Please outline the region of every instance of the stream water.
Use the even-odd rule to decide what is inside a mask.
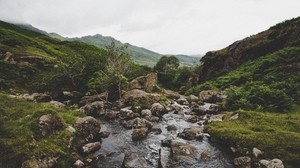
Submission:
[[[187,122],[188,116],[188,109],[184,115],[173,114],[175,113],[173,112],[164,115],[160,121],[152,126],[155,128],[161,128],[162,133],[157,135],[154,133],[149,133],[146,139],[138,141],[133,141],[131,137],[132,130],[124,129],[119,123],[115,121],[103,121],[104,123],[101,129],[103,131],[107,131],[112,132],[108,138],[103,139],[101,149],[96,152],[94,156],[105,155],[105,159],[101,159],[97,164],[97,167],[102,168],[117,168],[121,167],[125,153],[128,152],[133,152],[138,154],[138,157],[143,157],[147,162],[147,167],[152,168],[157,168],[159,164],[159,150],[161,147],[161,140],[170,139],[174,140],[178,140],[187,142],[197,148],[200,153],[204,151],[210,151],[211,159],[207,161],[202,160],[199,158],[196,163],[188,164],[180,162],[176,162],[169,157],[168,164],[170,168],[229,168],[233,167],[230,162],[230,158],[215,147],[210,143],[206,135],[202,141],[195,140],[189,141],[184,140],[176,135],[181,132],[186,128],[190,128],[192,126],[200,126],[196,123]],[[169,131],[165,128],[168,126],[173,124],[177,127],[177,131]]]

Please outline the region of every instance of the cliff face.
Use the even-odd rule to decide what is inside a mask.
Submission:
[[[257,58],[274,52],[289,46],[293,46],[300,43],[300,17],[293,19],[276,25],[267,30],[260,33],[235,42],[229,46],[221,50],[207,52],[205,56],[201,59],[202,65],[198,68],[199,79],[198,83],[202,83],[213,78],[221,75],[233,70],[242,64],[250,60],[258,59]]]

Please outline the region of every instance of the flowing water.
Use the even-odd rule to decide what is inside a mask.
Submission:
[[[95,156],[106,155],[105,159],[100,159],[96,167],[110,168],[121,167],[125,153],[128,152],[132,152],[137,153],[139,157],[142,157],[146,159],[149,168],[157,168],[159,163],[159,150],[161,147],[161,140],[169,139],[176,140],[184,141],[196,147],[201,154],[204,151],[210,151],[211,159],[207,161],[204,161],[199,158],[197,162],[193,164],[188,164],[184,163],[176,162],[169,158],[168,162],[170,168],[229,168],[233,167],[228,156],[220,151],[209,142],[207,136],[207,134],[202,141],[195,140],[189,141],[184,140],[176,136],[186,128],[190,128],[192,126],[197,126],[197,123],[191,123],[186,121],[189,116],[188,114],[180,115],[172,113],[165,114],[161,120],[152,127],[157,128],[161,128],[162,133],[157,135],[151,132],[146,139],[138,141],[132,141],[131,136],[132,130],[124,129],[118,122],[112,121],[104,121],[101,130],[111,132],[111,135],[107,138],[103,139],[101,149],[95,153]],[[169,131],[165,128],[168,126],[173,124],[177,127],[177,131]]]

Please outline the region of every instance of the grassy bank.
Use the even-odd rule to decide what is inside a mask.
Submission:
[[[300,164],[300,107],[296,110],[294,109],[292,113],[284,114],[263,112],[243,111],[239,112],[240,116],[238,120],[234,120],[221,122],[216,122],[209,124],[205,128],[207,132],[211,134],[211,139],[214,143],[222,145],[223,148],[224,144],[227,148],[232,147],[239,149],[242,153],[248,150],[251,153],[253,147],[256,147],[264,151],[264,158],[279,158],[283,160],[285,164],[293,167]]]
[[[40,133],[38,126],[38,120],[42,115],[51,113],[59,117],[63,123],[65,127],[74,123],[79,113],[74,111],[54,108],[51,104],[28,102],[28,101],[11,98],[3,94],[0,94],[0,130],[1,134],[0,139],[0,167],[19,167],[23,161],[32,157],[41,158],[45,156],[59,156],[61,160],[65,160],[60,163],[62,165],[66,164],[66,162],[69,150],[67,147],[70,137],[70,133],[64,129],[49,136],[43,137]]]

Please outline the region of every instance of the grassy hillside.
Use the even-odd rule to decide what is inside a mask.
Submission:
[[[85,90],[87,81],[95,71],[103,69],[106,57],[105,54],[106,51],[98,48],[94,46],[79,42],[71,42],[58,40],[37,32],[24,29],[17,26],[0,21],[0,83],[1,89],[17,88],[29,90],[42,91],[59,89],[74,90]],[[13,55],[11,61],[4,60],[7,52],[9,52]]]
[[[23,161],[34,157],[39,158],[43,158],[43,156],[59,156],[61,162],[58,164],[62,167],[67,166],[68,162],[67,158],[69,158],[71,150],[67,148],[71,134],[71,133],[64,129],[49,136],[41,136],[39,129],[39,119],[42,115],[51,113],[53,115],[57,116],[62,122],[64,128],[74,123],[77,117],[83,115],[78,112],[64,109],[58,109],[49,104],[37,103],[12,98],[0,93],[0,130],[1,134],[0,143],[0,167],[20,167]]]

